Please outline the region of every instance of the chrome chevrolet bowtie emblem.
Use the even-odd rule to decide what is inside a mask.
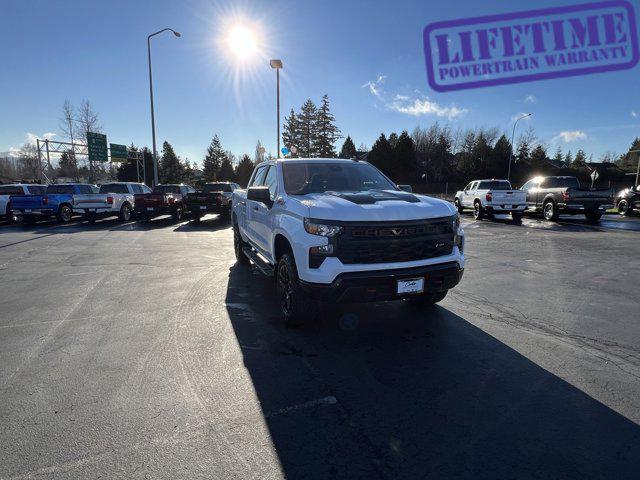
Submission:
[[[391,229],[392,233],[396,236],[402,235],[401,234],[403,230],[399,228],[393,228],[395,229]]]

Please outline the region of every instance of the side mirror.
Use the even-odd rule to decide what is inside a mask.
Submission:
[[[397,185],[398,188],[403,191],[411,193],[413,192],[411,185]]]
[[[247,192],[247,199],[259,202],[264,204],[269,208],[273,205],[273,201],[271,200],[270,195],[269,188],[265,186],[257,186],[255,187],[250,187]]]

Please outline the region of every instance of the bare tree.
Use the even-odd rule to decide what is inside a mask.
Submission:
[[[94,111],[92,106],[89,100],[85,99],[82,102],[78,110],[76,118],[77,125],[84,137],[87,132],[94,132],[101,133],[102,127],[99,122],[99,117],[98,113]]]
[[[76,130],[75,125],[76,120],[75,117],[75,110],[70,100],[66,99],[63,104],[62,109],[62,118],[60,118],[60,128],[63,134],[63,137],[67,138],[72,144],[76,136],[75,134]]]
[[[21,178],[30,179],[39,179],[42,166],[39,161],[36,145],[30,143],[26,143],[21,147],[19,154],[19,170]]]

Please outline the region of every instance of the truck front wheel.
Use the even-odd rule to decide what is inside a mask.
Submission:
[[[128,222],[131,218],[131,208],[129,204],[128,203],[124,203],[121,208],[118,216],[119,216],[120,221],[124,222]]]
[[[557,221],[559,216],[558,211],[555,204],[553,200],[547,200],[543,205],[543,214],[545,219],[549,221]]]
[[[458,198],[455,198],[454,203],[457,210],[459,214],[461,214],[465,211],[464,210]]]
[[[295,261],[290,253],[284,253],[281,257],[277,264],[276,271],[276,280],[278,297],[286,326],[297,326],[312,321],[315,317],[317,312],[315,302],[302,290],[296,268]]]

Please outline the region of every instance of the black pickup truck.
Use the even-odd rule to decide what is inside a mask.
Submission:
[[[230,182],[215,182],[211,183],[206,183],[201,190],[186,195],[186,207],[190,211],[195,222],[199,222],[202,216],[208,213],[220,214],[222,218],[229,219],[231,211],[231,199],[234,190],[240,188],[238,184]]]
[[[582,188],[577,177],[567,176],[550,176],[546,177],[535,177],[524,184],[520,189],[525,191],[528,211],[542,212],[546,220],[556,221],[560,214],[584,214],[588,222],[596,224],[606,210],[613,207],[613,189],[593,188]]]
[[[195,192],[194,188],[188,185],[180,184],[157,184],[151,193],[134,194],[136,216],[144,221],[148,221],[155,217],[163,215],[171,215],[175,221],[180,221],[185,213],[185,205],[184,198],[191,192]]]
[[[640,211],[640,185],[637,185],[623,190],[618,193],[615,200],[615,204],[619,213],[622,215],[627,216],[636,211]]]

